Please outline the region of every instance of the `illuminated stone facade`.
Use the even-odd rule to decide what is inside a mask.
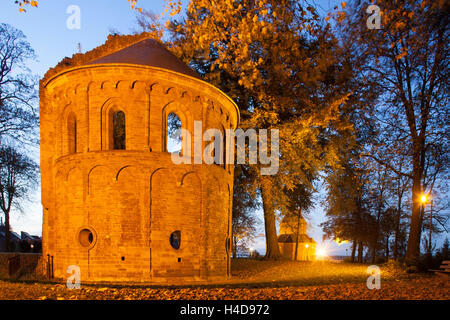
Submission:
[[[138,39],[122,48],[116,37],[109,45],[114,51],[108,50],[108,41],[99,51],[104,55],[83,63],[78,63],[94,55],[88,53],[68,61],[47,73],[40,85],[41,157],[43,219],[43,257],[53,256],[54,275],[58,278],[68,278],[66,271],[71,264],[81,268],[81,281],[132,281],[155,282],[224,279],[230,274],[230,257],[231,216],[233,185],[233,165],[174,164],[167,149],[167,118],[170,113],[175,113],[181,121],[181,126],[193,134],[194,121],[201,121],[202,128],[235,129],[239,121],[237,106],[221,91],[200,79],[190,70],[153,39]],[[124,149],[116,149],[114,140],[114,118],[119,112],[123,112],[125,122]]]
[[[316,242],[307,235],[307,224],[304,218],[301,217],[299,222],[298,216],[293,215],[283,218],[280,225],[280,234],[278,237],[278,241],[281,254],[286,258],[290,260],[294,260],[297,240],[297,230],[299,230],[298,235],[297,260],[302,261],[312,261],[316,259]]]

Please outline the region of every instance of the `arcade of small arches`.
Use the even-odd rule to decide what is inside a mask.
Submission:
[[[203,102],[199,96],[190,100],[187,91],[182,91],[180,99],[170,99],[162,109],[163,122],[160,127],[161,143],[161,148],[149,147],[150,151],[173,152],[183,152],[184,146],[180,135],[173,135],[178,129],[186,129],[192,133],[193,129],[193,115],[185,103],[193,102],[204,110],[201,116],[204,126],[203,130],[211,128],[220,129],[222,141],[212,151],[212,157],[216,160],[215,153],[220,152],[222,159],[219,164],[226,170],[226,129],[234,128],[228,112],[224,112],[222,108],[215,106],[214,102],[208,100]],[[138,125],[129,122],[126,108],[120,98],[112,97],[106,101],[101,109],[101,123],[100,128],[101,150],[136,150],[136,148],[130,147],[127,142],[132,134],[129,128]],[[61,121],[63,125],[61,136],[62,149],[59,156],[72,155],[89,151],[89,147],[83,146],[81,141],[84,135],[83,126],[86,116],[77,114],[71,101],[64,109]],[[165,95],[174,94],[175,88],[171,87],[164,91]],[[148,128],[149,133],[158,134],[157,130]],[[130,90],[135,90],[136,81],[131,84]],[[79,89],[72,89],[74,94],[79,94]],[[65,95],[65,101],[71,100],[69,95]],[[214,143],[217,137],[213,136],[210,141]],[[114,87],[118,87],[123,81],[119,81]],[[93,134],[93,130],[89,128],[89,134]],[[101,84],[102,91],[106,85]],[[159,84],[153,84],[151,89]]]

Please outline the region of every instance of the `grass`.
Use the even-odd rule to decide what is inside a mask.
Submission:
[[[232,259],[232,278],[221,283],[166,285],[124,283],[120,284],[87,284],[82,282],[81,290],[67,290],[65,283],[46,282],[38,280],[32,282],[16,280],[0,281],[0,299],[35,299],[102,300],[138,299],[147,300],[213,300],[217,299],[246,300],[296,300],[311,299],[315,300],[328,299],[361,299],[365,300],[378,299],[431,299],[448,300],[450,287],[447,279],[427,274],[407,274],[392,263],[380,265],[381,271],[381,290],[369,290],[366,285],[368,265],[326,261],[307,262],[279,261],[270,261],[246,259]]]
[[[171,287],[244,287],[252,288],[263,287],[279,287],[288,285],[301,286],[309,286],[326,285],[348,283],[365,283],[369,275],[367,272],[368,265],[363,264],[327,261],[290,261],[286,260],[274,261],[241,258],[231,260],[231,272],[232,276],[230,279],[216,282],[200,283],[181,283],[169,285]],[[0,274],[0,279],[11,282],[36,283],[55,283],[45,277],[34,274],[18,273],[15,277],[10,278],[5,274]],[[380,264],[382,281],[392,280],[396,280],[400,278],[410,277],[405,272],[391,264]],[[167,287],[167,285],[151,283],[90,283],[85,285],[94,287],[98,286],[119,287]]]
[[[365,282],[369,275],[367,272],[368,265],[362,264],[327,261],[316,261],[312,262],[304,261],[271,261],[247,259],[232,259],[232,282],[239,283],[247,283],[251,285],[268,286],[299,285],[308,285],[312,286],[317,285]],[[379,266],[381,270],[381,277],[384,281],[389,280],[396,280],[407,275],[400,269],[391,264],[383,264]]]

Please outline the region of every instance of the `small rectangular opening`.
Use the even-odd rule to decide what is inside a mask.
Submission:
[[[181,262],[181,258],[179,256],[178,261],[179,262]]]

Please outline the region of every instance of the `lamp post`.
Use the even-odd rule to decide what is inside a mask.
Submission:
[[[430,211],[429,230],[429,238],[428,249],[428,253],[431,254],[431,245],[432,227],[432,207],[433,199],[428,199],[428,198],[424,193],[421,197],[422,209],[425,214],[425,205],[426,203],[430,203]],[[427,201],[430,200],[429,202]]]
[[[430,202],[430,220],[429,224],[430,222],[429,229],[430,227],[429,234],[429,247],[428,251],[430,252],[431,255],[431,244],[432,228],[432,213],[433,203],[433,199],[431,199]]]

